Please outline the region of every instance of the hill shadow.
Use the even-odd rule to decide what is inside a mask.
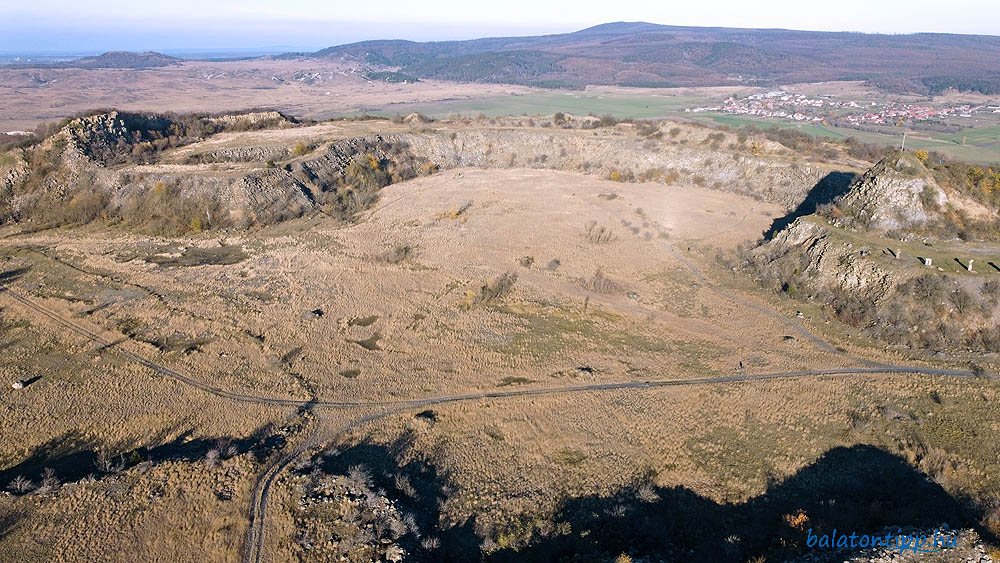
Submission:
[[[78,481],[90,476],[98,478],[144,462],[156,463],[169,460],[196,461],[205,459],[209,451],[217,449],[220,459],[250,452],[258,462],[263,462],[274,452],[284,447],[286,438],[271,425],[265,425],[246,437],[213,437],[191,438],[192,431],[187,431],[168,441],[155,437],[149,441],[160,445],[151,447],[123,448],[103,443],[74,431],[52,439],[32,449],[30,454],[20,462],[0,470],[0,488],[8,488],[16,478],[28,479],[35,487],[40,483],[47,470],[61,483]],[[31,491],[10,491],[18,493]]]
[[[830,172],[811,188],[802,202],[790,213],[782,217],[774,219],[768,230],[764,234],[765,240],[769,240],[799,217],[815,213],[818,207],[828,203],[832,203],[838,198],[847,193],[858,175],[852,172]]]
[[[414,515],[424,536],[438,536],[441,545],[430,551],[410,537],[398,541],[414,561],[565,562],[608,561],[623,553],[669,561],[783,561],[811,551],[806,542],[809,529],[815,535],[836,533],[880,535],[907,529],[935,530],[945,523],[952,528],[975,528],[986,541],[996,541],[980,526],[981,510],[968,500],[955,498],[899,457],[873,446],[835,447],[785,481],[772,483],[762,495],[739,504],[719,503],[682,486],[645,488],[637,484],[611,496],[568,497],[559,502],[547,533],[531,527],[536,515],[525,515],[530,539],[525,546],[502,548],[485,555],[479,550],[484,538],[477,535],[476,516],[450,529],[442,525],[442,505],[452,493],[449,476],[428,460],[397,462],[412,445],[408,435],[387,446],[364,442],[337,450],[337,454],[320,458],[316,465],[299,469],[304,474],[319,470],[328,475],[347,475],[353,466],[362,465],[372,474],[372,489],[388,496],[403,512]],[[815,550],[816,562],[842,560],[851,551]],[[417,493],[401,491],[394,477],[405,474]]]
[[[410,561],[566,562],[607,561],[622,553],[672,561],[784,561],[810,551],[806,544],[807,530],[817,535],[833,533],[883,535],[898,528],[932,530],[946,523],[952,528],[973,528],[989,543],[997,539],[978,526],[983,512],[970,501],[953,497],[898,456],[869,445],[833,448],[786,480],[770,484],[764,493],[739,504],[719,503],[684,487],[643,487],[638,484],[610,496],[567,497],[557,504],[550,533],[534,532],[526,547],[507,547],[483,556],[475,515],[458,525],[447,526],[442,508],[454,491],[448,473],[426,459],[406,459],[414,441],[409,433],[388,446],[364,442],[348,446],[295,470],[305,475],[318,470],[328,475],[348,475],[354,466],[363,465],[372,476],[372,490],[387,496],[402,513],[412,515],[421,534],[407,534],[398,540]],[[96,447],[72,433],[37,448],[27,460],[0,472],[0,485],[19,475],[37,478],[45,467],[52,467],[63,482],[95,472]],[[201,460],[209,450],[219,448],[219,439],[192,439],[183,435],[158,447],[135,451],[147,461],[170,459]],[[251,451],[261,460],[284,445],[283,438],[267,425],[248,437],[227,442],[241,452]],[[844,560],[845,551],[816,551],[816,561]],[[438,544],[432,548],[422,545],[421,538],[438,537]],[[0,521],[0,532],[14,523]]]
[[[373,484],[372,489],[384,493],[400,511],[413,516],[422,537],[433,536],[439,539],[439,546],[429,549],[421,545],[418,538],[411,534],[401,537],[397,543],[406,550],[408,561],[445,562],[462,562],[478,560],[481,540],[475,533],[475,517],[459,525],[443,527],[441,508],[452,492],[450,475],[425,459],[414,459],[404,463],[398,462],[413,445],[413,435],[410,431],[388,445],[365,442],[337,449],[336,455],[325,456],[316,467],[328,475],[346,475],[355,466],[361,465],[371,473]],[[397,476],[404,476],[413,490],[407,491],[401,489]],[[316,468],[306,468],[302,471],[311,471]]]
[[[30,267],[25,267],[16,269],[0,272],[0,287],[9,284],[25,274],[29,271]]]
[[[767,561],[782,561],[810,551],[806,544],[808,528],[815,534],[849,533],[884,535],[887,528],[910,527],[932,530],[946,523],[952,528],[975,527],[986,541],[996,540],[978,526],[981,514],[970,502],[954,498],[901,458],[873,446],[834,447],[815,462],[781,483],[772,484],[763,495],[740,504],[719,504],[684,487],[654,488],[655,498],[644,494],[645,502],[639,500],[638,490],[626,490],[612,497],[583,497],[564,500],[558,512],[557,521],[569,523],[570,534],[540,539],[520,551],[509,549],[492,553],[488,562],[609,560],[622,553],[663,558],[670,561],[741,561],[763,558]],[[830,560],[843,560],[844,552],[826,551]],[[823,561],[823,550],[815,551]]]

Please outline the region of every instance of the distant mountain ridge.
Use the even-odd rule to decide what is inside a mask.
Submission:
[[[613,22],[570,33],[523,37],[498,37],[459,41],[419,42],[400,40],[374,40],[335,46],[312,53],[288,53],[279,57],[339,58],[396,69],[416,77],[476,82],[499,82],[543,86],[580,87],[590,84],[637,86],[696,86],[738,84],[768,85],[797,82],[837,80],[869,80],[875,85],[892,89],[932,93],[952,87],[1000,94],[1000,36],[927,33],[899,35],[738,28],[669,26],[642,22]]]
[[[148,51],[139,53],[126,51],[110,51],[97,56],[81,58],[71,63],[74,67],[81,68],[151,68],[179,64],[184,60],[152,51]]]
[[[185,59],[175,57],[152,51],[141,52],[121,51],[109,51],[99,55],[79,58],[74,60],[55,63],[21,63],[10,65],[6,68],[69,68],[92,69],[134,69],[155,68],[181,64]]]

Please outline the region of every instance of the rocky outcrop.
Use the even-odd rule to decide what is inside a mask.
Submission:
[[[290,136],[288,144],[237,146],[227,143],[207,143],[207,151],[197,152],[182,160],[158,159],[159,150],[186,143],[200,131],[227,128],[250,128],[284,118],[277,111],[208,118],[191,116],[177,118],[110,112],[74,120],[56,135],[45,141],[42,161],[59,161],[62,167],[34,180],[31,189],[22,191],[15,215],[30,216],[30,210],[68,205],[78,190],[101,192],[95,199],[106,197],[114,208],[124,208],[160,184],[168,185],[172,198],[194,197],[212,209],[212,221],[199,220],[203,228],[213,228],[212,223],[242,225],[270,222],[298,216],[315,208],[341,216],[349,216],[359,209],[337,210],[353,200],[353,207],[370,205],[379,187],[439,168],[470,166],[493,168],[529,167],[573,171],[621,181],[675,182],[741,194],[794,209],[829,171],[820,167],[720,148],[736,140],[718,132],[690,130],[681,142],[662,142],[630,134],[626,127],[589,131],[498,126],[439,131],[426,129],[391,135],[374,135],[333,141],[311,150],[290,150],[290,144],[302,137]],[[348,167],[358,158],[376,166],[366,172],[363,167],[348,174]],[[365,197],[347,193],[355,179],[365,184]]]
[[[936,183],[930,173],[919,160],[909,153],[897,153],[878,162],[853,184],[851,188],[837,204],[843,215],[838,224],[870,231],[883,232],[916,228],[933,219],[948,202],[948,196]]]
[[[165,135],[184,138],[184,127],[196,129],[209,121],[196,117],[174,124],[169,118],[112,112],[76,118],[36,147],[4,153],[5,163],[0,168],[0,222],[23,221],[56,224],[85,222],[104,216],[139,225],[148,220],[157,224],[156,231],[216,228],[238,228],[275,223],[300,216],[321,206],[315,195],[345,188],[344,172],[359,155],[372,155],[376,168],[412,158],[403,147],[393,145],[397,140],[375,136],[338,141],[283,166],[272,165],[267,160],[286,160],[292,155],[288,147],[241,147],[218,149],[208,159],[226,164],[253,162],[258,166],[213,167],[172,164],[129,164],[131,158],[156,142],[168,143]],[[243,128],[284,118],[278,112],[263,112],[211,119],[209,126]],[[372,170],[372,174],[383,173],[374,189],[396,179],[382,170]]]
[[[278,146],[265,146],[261,147],[238,147],[221,149],[203,152],[189,156],[186,162],[190,164],[199,163],[222,163],[226,162],[241,163],[258,163],[270,161],[278,161],[290,158],[292,152],[288,147]]]
[[[82,117],[70,121],[62,130],[46,141],[50,146],[65,142],[64,156],[70,163],[78,157],[85,158],[102,166],[125,161],[132,155],[135,145],[148,141],[152,138],[171,135],[172,120],[162,116],[112,112]]]
[[[899,280],[898,274],[879,266],[876,261],[865,259],[870,249],[857,247],[841,238],[833,236],[829,228],[815,219],[807,217],[797,219],[791,225],[751,252],[751,260],[755,262],[754,269],[759,272],[773,271],[781,280],[807,280],[808,284],[816,288],[827,287],[836,287],[874,302],[881,300],[893,292]]]
[[[399,137],[393,136],[372,135],[337,141],[331,144],[317,155],[310,158],[292,163],[291,168],[298,176],[304,180],[322,187],[329,187],[336,184],[337,179],[352,161],[360,155],[370,155],[377,161],[384,161],[394,159],[390,152],[390,147],[394,144],[401,143]]]
[[[259,129],[265,127],[273,127],[290,123],[289,119],[281,113],[277,111],[252,111],[252,112],[229,114],[207,118],[209,122],[220,125],[224,128],[230,130],[236,130]]]
[[[590,134],[579,132],[502,129],[474,129],[443,133],[412,133],[399,136],[418,153],[443,167],[472,166],[490,168],[530,167],[581,172],[607,178],[635,179],[655,182],[674,181],[735,193],[779,204],[791,210],[801,203],[808,193],[830,171],[820,167],[714,149],[697,141],[686,145],[639,141],[626,135]]]

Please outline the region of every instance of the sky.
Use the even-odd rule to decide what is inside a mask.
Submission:
[[[440,40],[568,32],[611,21],[643,21],[671,25],[782,28],[827,31],[854,31],[886,33],[938,32],[1000,35],[1000,0],[838,0],[832,3],[803,0],[769,0],[765,2],[741,0],[657,0],[505,0],[497,2],[470,0],[380,0],[376,2],[305,0],[171,0],[165,3],[130,0],[34,0],[0,8],[0,53],[33,53],[56,52],[89,53],[110,50],[171,50],[246,49],[307,50],[367,39]]]

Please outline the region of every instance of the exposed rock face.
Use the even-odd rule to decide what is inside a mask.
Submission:
[[[753,251],[752,259],[765,263],[777,263],[780,269],[797,270],[816,287],[835,286],[873,301],[880,301],[894,290],[899,280],[896,274],[880,267],[874,261],[862,259],[862,250],[831,236],[830,230],[824,225],[806,218],[800,218],[778,233],[774,238]]]
[[[0,178],[0,194],[9,194],[13,188],[23,180],[29,172],[27,164],[22,158],[15,158],[9,167],[0,167],[0,174],[2,174],[2,178]]]
[[[678,173],[677,181],[740,194],[761,200],[780,204],[790,210],[802,202],[809,190],[830,171],[818,167],[793,164],[783,161],[713,150],[697,141],[687,145],[645,144],[624,136],[549,133],[538,131],[481,129],[458,131],[452,135],[439,133],[412,133],[399,136],[413,147],[414,152],[426,156],[443,167],[472,166],[491,168],[529,167],[583,172],[607,178],[619,174],[633,174],[638,178],[646,171],[659,170],[660,174],[647,180],[660,181],[667,172]]]
[[[391,144],[400,142],[400,138],[396,136],[373,135],[337,141],[331,144],[329,148],[316,157],[292,164],[292,170],[305,180],[323,186],[335,182],[336,176],[347,167],[356,156],[363,154],[370,154],[378,161],[393,159],[385,148]]]
[[[38,220],[43,223],[87,221],[100,214],[119,216],[133,223],[145,215],[162,215],[179,228],[191,224],[201,229],[219,226],[240,228],[273,223],[297,217],[318,207],[316,193],[335,192],[343,187],[339,177],[358,155],[370,155],[378,162],[395,162],[412,156],[403,148],[388,149],[399,139],[375,136],[338,141],[283,168],[265,163],[269,160],[287,159],[292,152],[285,146],[225,148],[198,156],[202,162],[253,163],[257,166],[230,166],[217,169],[179,164],[119,165],[136,151],[151,143],[147,139],[161,139],[160,132],[175,134],[179,130],[168,118],[112,112],[75,119],[31,151],[11,152],[13,162],[0,167],[0,221]],[[277,111],[210,118],[222,126],[248,128],[285,119]],[[86,207],[87,213],[75,211]]]
[[[910,154],[902,153],[883,159],[856,181],[848,193],[843,196],[838,205],[845,215],[844,224],[861,229],[883,232],[905,229],[918,226],[927,222],[949,201],[947,195],[935,182],[925,167]]]
[[[120,141],[126,142],[129,134],[128,128],[125,122],[115,110],[109,113],[81,118],[67,125],[62,133],[69,142],[71,147],[86,155],[90,154],[90,148],[98,146],[115,146]]]
[[[265,125],[277,125],[283,123],[288,123],[288,119],[278,111],[261,111],[236,114],[231,114],[209,118],[208,121],[218,124],[230,129],[237,128],[258,128]]]
[[[188,163],[221,163],[228,162],[247,163],[285,160],[291,156],[291,151],[288,147],[272,146],[262,147],[236,147],[203,152],[189,158]]]
[[[64,155],[68,162],[77,157],[82,157],[102,165],[106,165],[130,153],[136,143],[145,141],[150,132],[168,133],[171,125],[170,120],[160,116],[122,113],[116,111],[84,117],[73,120],[47,142],[55,144],[65,139],[66,147]]]
[[[222,146],[190,155],[183,163],[157,163],[157,151],[196,138],[206,130],[256,128],[262,124],[285,123],[279,112],[262,112],[210,118],[171,117],[114,112],[79,118],[43,143],[35,161],[57,165],[41,174],[33,166],[27,174],[4,171],[8,188],[0,197],[9,203],[10,219],[32,218],[40,210],[66,207],[80,192],[90,192],[87,209],[107,204],[118,210],[145,198],[160,183],[169,187],[169,202],[191,197],[200,201],[187,207],[211,208],[198,219],[201,228],[215,228],[215,223],[238,227],[289,219],[331,203],[344,185],[344,173],[351,162],[366,155],[381,163],[402,163],[400,174],[386,170],[375,171],[380,185],[412,177],[415,168],[424,173],[440,167],[477,166],[487,168],[527,167],[574,171],[625,181],[677,182],[738,193],[793,209],[829,171],[820,167],[790,163],[784,158],[767,158],[720,150],[721,142],[708,139],[722,134],[694,130],[682,144],[638,139],[617,128],[589,134],[579,131],[495,128],[412,132],[386,136],[373,135],[336,141],[296,158],[288,145]],[[160,202],[156,205],[164,215],[176,212]],[[78,212],[70,222],[90,220]],[[60,217],[45,216],[42,222],[60,221]]]

